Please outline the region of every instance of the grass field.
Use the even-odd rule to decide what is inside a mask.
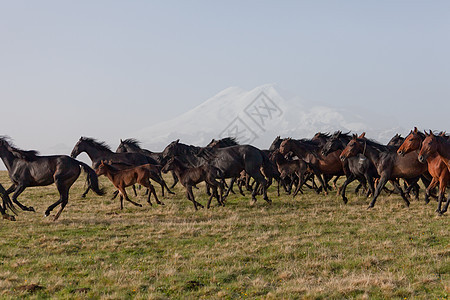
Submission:
[[[166,205],[149,207],[143,195],[137,198],[144,205],[141,209],[125,202],[125,209],[120,212],[118,200],[109,200],[114,188],[103,176],[100,184],[107,189],[108,196],[100,197],[90,193],[87,199],[80,199],[84,185],[84,174],[72,189],[69,204],[58,221],[42,217],[46,207],[58,198],[55,186],[27,189],[20,198],[23,204],[34,206],[37,212],[20,212],[15,223],[0,219],[0,298],[83,298],[122,299],[127,298],[160,299],[209,298],[241,299],[269,298],[341,299],[346,298],[375,299],[391,298],[406,299],[447,299],[450,292],[450,253],[449,216],[437,216],[434,212],[436,205],[413,201],[409,210],[397,195],[382,196],[373,210],[367,211],[368,200],[353,194],[353,185],[349,189],[349,204],[344,205],[334,193],[327,196],[319,196],[309,191],[293,200],[290,196],[277,197],[272,186],[269,195],[274,202],[270,206],[261,199],[253,206],[249,206],[249,197],[231,195],[225,207],[214,207],[196,212],[184,196],[184,190],[177,186],[177,194],[164,199]],[[0,172],[0,183],[8,187],[9,181],[6,172]],[[195,192],[200,202],[205,203],[206,199],[202,189]]]

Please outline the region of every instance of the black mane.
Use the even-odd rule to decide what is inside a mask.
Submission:
[[[6,146],[9,151],[16,157],[27,160],[28,161],[32,161],[36,159],[39,152],[35,150],[22,150],[14,146],[9,137],[3,136],[1,137],[0,138],[0,143]]]
[[[127,138],[129,139],[121,140],[121,143],[126,145],[134,147],[141,148],[141,144],[137,139],[131,138]]]
[[[96,148],[103,151],[107,151],[112,152],[111,148],[105,142],[101,142],[96,140],[93,138],[85,137],[81,137],[81,140],[86,142],[90,144]]]

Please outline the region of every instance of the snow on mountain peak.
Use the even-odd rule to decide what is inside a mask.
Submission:
[[[313,102],[306,102],[298,97],[282,90],[276,84],[266,84],[247,91],[239,87],[230,87],[223,90],[196,107],[168,121],[165,121],[138,131],[133,136],[141,140],[146,148],[155,151],[162,149],[173,140],[180,138],[183,143],[205,146],[210,140],[230,136],[236,137],[241,144],[252,144],[263,149],[268,148],[271,143],[277,135],[286,136],[291,136],[295,138],[311,137],[317,132],[333,132],[337,130],[361,132],[368,131],[375,137],[381,132],[380,136],[385,140],[388,130],[372,130],[361,117],[349,111],[342,109],[337,109],[324,106],[319,106]]]

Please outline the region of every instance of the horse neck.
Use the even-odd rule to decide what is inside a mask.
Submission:
[[[438,144],[437,151],[441,157],[443,157],[447,162],[447,166],[450,159],[450,142],[446,141],[443,137],[439,142]]]
[[[376,149],[370,146],[366,145],[365,144],[363,149],[365,149],[360,153],[363,155],[367,157],[375,166],[378,164],[380,156],[380,152]]]
[[[9,172],[12,168],[14,163],[18,158],[15,156],[8,150],[4,147],[3,151],[0,151],[0,156],[6,167]]]
[[[172,164],[173,168],[172,169],[179,179],[181,179],[183,174],[185,173],[188,168],[184,166],[181,162],[177,161],[176,161]]]
[[[114,152],[111,151],[101,150],[91,145],[87,144],[85,146],[85,151],[91,160],[91,161],[95,161],[101,158],[104,158],[105,156],[110,154]]]

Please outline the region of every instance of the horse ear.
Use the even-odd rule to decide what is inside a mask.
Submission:
[[[123,141],[124,140],[120,139],[120,143],[123,143]]]
[[[352,137],[353,140],[356,140],[357,138],[357,134],[353,134]]]
[[[363,132],[359,137],[360,139],[365,138],[365,134],[367,133]]]
[[[417,127],[414,127],[414,133],[418,133],[418,131]]]
[[[424,132],[425,136],[429,136],[429,135],[425,130]]]
[[[177,139],[176,142],[176,144],[178,144],[180,140],[181,139]]]

